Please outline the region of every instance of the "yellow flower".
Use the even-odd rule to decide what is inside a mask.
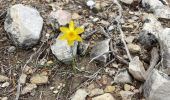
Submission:
[[[63,33],[65,33],[58,38],[61,40],[67,40],[69,46],[72,46],[74,43],[74,41],[78,41],[82,42],[82,38],[78,35],[80,34],[85,31],[83,30],[85,29],[78,27],[79,28],[75,28],[74,23],[71,19],[69,26],[69,28],[65,27],[60,27],[60,31]]]

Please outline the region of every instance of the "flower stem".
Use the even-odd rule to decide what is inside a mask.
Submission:
[[[72,62],[73,71],[76,73],[76,66],[77,68],[76,57],[74,55],[73,46],[71,46],[71,51],[73,59]]]

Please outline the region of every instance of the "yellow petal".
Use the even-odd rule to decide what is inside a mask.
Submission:
[[[82,42],[82,38],[78,35],[76,38],[76,40]]]
[[[74,23],[71,19],[69,26],[69,29],[73,31],[74,29]]]
[[[74,41],[68,40],[68,45],[70,46],[74,45]]]
[[[76,28],[75,31],[77,34],[82,34],[80,33],[84,32],[84,29],[79,27],[80,28]]]
[[[69,31],[70,30],[66,27],[60,27],[60,31],[64,33],[68,33]]]
[[[58,39],[61,40],[66,40],[67,38],[66,39],[66,34],[62,34],[64,35],[60,35]]]

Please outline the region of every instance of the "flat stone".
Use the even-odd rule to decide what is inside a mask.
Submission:
[[[105,39],[107,40],[104,40],[100,42],[97,43],[92,49],[91,53],[90,54],[90,58],[92,59],[97,58],[95,60],[105,63],[106,63],[109,55],[107,52],[109,52],[109,45],[110,39]],[[103,54],[106,53],[108,54]],[[103,56],[100,56],[101,55]]]
[[[23,89],[21,92],[22,95],[23,93],[23,95],[31,92],[38,87],[37,86],[36,84],[27,84]]]
[[[122,98],[122,100],[132,100],[132,96],[136,93],[134,93],[130,91],[120,91],[120,94]]]
[[[92,100],[115,100],[115,98],[109,93],[105,93],[105,94],[92,98]]]
[[[35,74],[37,75],[33,75],[30,79],[30,82],[33,84],[41,85],[42,84],[46,84],[48,81],[48,76],[43,75],[39,74]]]
[[[130,52],[133,53],[139,53],[141,51],[141,47],[139,45],[133,44],[132,43],[127,45]]]
[[[71,99],[72,100],[86,100],[86,98],[88,94],[88,92],[84,89],[78,89],[74,95]]]
[[[55,55],[57,59],[64,63],[68,64],[72,63],[74,55],[75,57],[77,53],[77,47],[78,43],[76,41],[72,47],[69,46],[66,40],[60,40],[57,38],[54,44],[51,45],[51,49],[53,54]]]
[[[19,79],[21,84],[25,84],[26,82],[27,75],[25,74],[21,74],[20,78]]]
[[[91,90],[89,94],[89,96],[92,96],[90,97],[94,96],[104,94],[104,93],[103,89],[98,88],[94,88],[96,89]]]
[[[9,80],[9,78],[5,76],[1,75],[0,76],[0,82],[4,82]]]
[[[143,87],[143,91],[144,95],[147,100],[169,100],[170,98],[170,94],[169,96],[170,90],[170,77],[166,74],[162,73],[164,72],[159,71],[156,69],[154,69],[150,74],[145,82]]]
[[[39,13],[36,9],[29,6],[27,6],[20,4],[16,4],[9,8],[7,12],[7,16],[4,25],[4,27],[10,38],[16,46],[21,47],[25,49],[25,48],[29,48],[34,45],[37,44],[41,36],[41,33],[43,25],[43,20]]]
[[[145,80],[145,76],[146,72],[144,68],[143,63],[140,61],[138,56],[136,56],[136,58],[135,56],[129,64],[129,71],[135,79],[139,80],[140,81],[144,81]]]
[[[117,83],[130,83],[131,85],[132,81],[132,78],[129,74],[127,70],[128,69],[123,68],[125,69],[120,69],[117,73],[114,78],[114,82]]]

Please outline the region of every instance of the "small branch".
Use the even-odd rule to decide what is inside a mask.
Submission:
[[[125,47],[126,52],[130,61],[132,60],[132,57],[131,56],[128,48],[124,38],[125,38],[125,36],[122,30],[120,23],[120,21],[122,17],[122,8],[118,1],[117,0],[113,0],[113,2],[117,5],[119,10],[119,14],[115,19],[115,20],[117,23],[118,30],[119,30],[121,35],[121,39]]]

